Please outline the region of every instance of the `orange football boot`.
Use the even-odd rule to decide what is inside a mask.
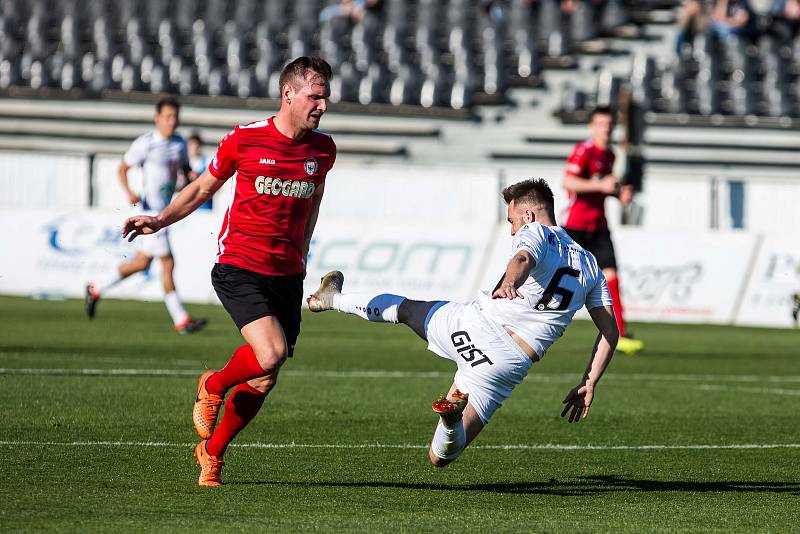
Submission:
[[[221,470],[224,465],[222,458],[213,456],[207,452],[206,448],[207,440],[203,440],[195,447],[194,454],[197,463],[201,468],[201,472],[198,481],[198,485],[213,487],[222,486],[221,475]]]
[[[446,396],[442,395],[439,399],[432,404],[433,411],[440,415],[446,415],[455,414],[463,411],[467,404],[469,395],[461,392],[456,388],[451,395]]]
[[[194,404],[192,416],[194,427],[197,433],[202,439],[206,440],[210,438],[215,427],[221,406],[224,402],[223,398],[217,395],[210,394],[206,391],[205,386],[207,379],[217,371],[209,370],[202,374],[199,379],[198,389],[195,403]]]

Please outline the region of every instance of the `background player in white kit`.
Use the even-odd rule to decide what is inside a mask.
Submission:
[[[599,331],[589,362],[580,381],[566,396],[562,413],[573,423],[587,416],[597,383],[611,360],[619,336],[607,284],[594,256],[575,243],[564,230],[555,225],[553,194],[545,180],[538,179],[520,182],[503,189],[503,196],[508,206],[508,220],[514,237],[512,255],[504,274],[491,294],[483,293],[475,300],[466,304],[442,301],[413,301],[397,295],[342,293],[343,275],[338,270],[324,275],[319,291],[307,298],[311,311],[334,310],[357,315],[370,321],[404,323],[429,343],[430,350],[455,362],[459,367],[448,395],[433,403],[433,410],[441,415],[429,451],[429,458],[435,466],[443,467],[457,458],[488,422],[494,412],[524,378],[533,362],[540,360],[552,343],[560,337],[578,309],[585,305]]]
[[[179,104],[174,98],[164,97],[157,102],[154,120],[156,128],[136,139],[124,156],[118,171],[121,184],[133,206],[140,204],[146,214],[157,214],[169,204],[175,191],[181,173],[193,180],[194,175],[189,162],[186,141],[176,133],[179,117]],[[171,249],[169,234],[166,230],[139,240],[136,254],[132,260],[121,263],[109,277],[99,284],[91,283],[86,287],[85,306],[89,319],[94,317],[97,303],[105,292],[122,280],[149,267],[154,257],[158,257],[161,263],[165,305],[179,334],[192,333],[203,328],[207,322],[203,319],[192,319],[184,308],[176,290],[173,276],[175,264]],[[143,178],[141,194],[137,194],[129,185],[128,170],[135,166],[141,166]]]

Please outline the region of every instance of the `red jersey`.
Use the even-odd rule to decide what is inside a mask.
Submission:
[[[336,147],[331,137],[314,130],[308,132],[299,140],[290,139],[276,129],[273,118],[236,127],[221,140],[216,153],[209,166],[210,174],[223,181],[235,174],[232,199],[224,217],[218,241],[217,263],[229,264],[267,275],[291,275],[304,272],[304,259],[303,255],[304,235],[315,191],[324,184],[326,175],[333,165],[336,157]]]
[[[584,231],[595,231],[607,229],[607,222],[604,211],[605,193],[583,193],[579,194],[568,192],[569,203],[565,211],[562,215],[563,227],[570,229]],[[602,149],[596,146],[591,139],[576,145],[567,161],[566,170],[567,174],[577,176],[588,180],[602,177],[612,173],[615,157],[614,153],[610,148]]]

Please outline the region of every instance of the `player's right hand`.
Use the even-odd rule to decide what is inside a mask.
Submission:
[[[522,294],[519,294],[516,288],[513,283],[509,282],[504,282],[494,291],[492,295],[492,299],[499,299],[506,298],[512,300],[516,298],[523,298]]]
[[[161,229],[161,224],[156,217],[143,215],[126,218],[122,228],[122,237],[130,242],[140,235],[145,235],[152,234]]]
[[[139,196],[135,193],[129,190],[128,195],[129,201],[132,206],[139,204],[140,200],[141,200]]]
[[[599,191],[608,195],[613,195],[617,194],[619,186],[617,179],[613,174],[609,174],[602,178],[599,182]]]

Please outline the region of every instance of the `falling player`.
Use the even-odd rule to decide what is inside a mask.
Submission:
[[[277,115],[268,119],[235,128],[222,139],[208,169],[187,187],[156,217],[141,216],[127,219],[122,234],[132,236],[154,233],[185,217],[205,202],[229,178],[235,174],[234,193],[220,232],[218,254],[211,276],[216,293],[237,326],[246,343],[238,348],[221,371],[207,371],[201,375],[193,412],[194,427],[202,439],[195,449],[195,457],[201,468],[199,485],[220,486],[224,453],[229,443],[253,418],[276,383],[280,367],[292,354],[300,330],[302,290],[306,258],[318,215],[326,177],[335,160],[336,148],[332,139],[316,130],[327,108],[331,67],[321,58],[300,57],[288,64],[280,75],[281,105]],[[215,425],[223,402],[225,407],[220,423]]]
[[[618,333],[607,285],[593,255],[574,242],[563,229],[556,226],[552,191],[544,180],[526,180],[503,189],[513,241],[512,255],[505,272],[492,293],[481,293],[476,300],[465,304],[445,301],[414,301],[398,295],[342,293],[343,275],[338,270],[325,275],[318,291],[307,299],[309,307],[314,312],[330,310],[353,314],[373,322],[404,323],[428,343],[428,348],[440,356],[451,360],[459,366],[448,394],[432,404],[440,417],[428,453],[433,465],[441,467],[455,460],[490,420],[491,416],[527,374],[529,369],[563,333],[576,311],[585,305],[599,332],[588,364],[580,381],[565,397],[562,415],[574,423],[588,415],[597,383],[610,361],[618,341]]]
[[[569,203],[562,217],[563,227],[572,239],[595,256],[609,287],[620,337],[618,349],[632,355],[644,348],[643,341],[627,337],[615,253],[604,211],[605,198],[609,196],[616,196],[623,205],[628,205],[633,197],[633,188],[629,185],[621,185],[612,172],[615,156],[610,147],[614,123],[613,111],[606,107],[598,107],[590,114],[589,127],[592,138],[576,145],[568,159],[563,184],[569,195]]]
[[[189,162],[186,141],[175,132],[179,121],[179,103],[174,98],[164,97],[156,103],[155,129],[137,138],[125,154],[118,170],[120,182],[132,206],[141,205],[142,209],[153,215],[165,208],[171,200],[182,172],[187,176],[192,172]],[[168,230],[140,241],[134,258],[121,264],[101,283],[89,283],[86,288],[85,299],[85,310],[90,319],[94,318],[97,305],[102,295],[118,283],[130,276],[148,269],[154,257],[159,258],[161,266],[164,301],[177,332],[181,334],[193,333],[203,328],[207,322],[203,319],[192,319],[185,309],[177,293],[174,280],[175,261],[172,252]],[[130,167],[140,166],[142,170],[143,184],[141,193],[136,193],[129,185],[128,174]]]

